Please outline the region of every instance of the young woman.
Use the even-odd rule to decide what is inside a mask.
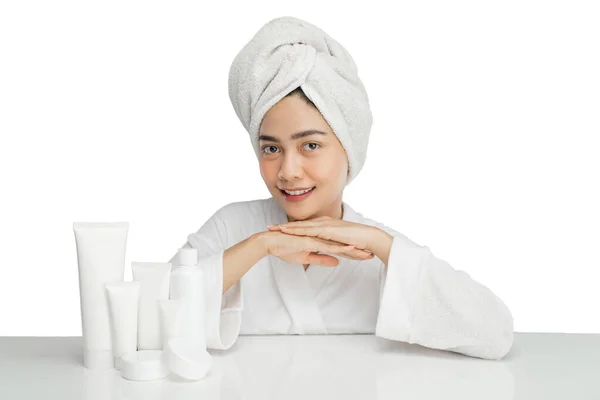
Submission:
[[[209,348],[228,349],[240,334],[309,334],[372,333],[381,337],[488,359],[501,359],[513,344],[513,318],[507,306],[486,287],[432,254],[428,247],[418,245],[402,234],[353,210],[343,199],[343,190],[356,176],[364,163],[372,119],[367,96],[352,58],[340,44],[314,25],[294,17],[281,17],[266,23],[232,62],[229,79],[229,93],[236,113],[247,130],[259,161],[261,175],[271,194],[270,198],[228,204],[216,211],[197,232],[189,235],[184,247],[197,248],[207,281],[207,343]],[[176,254],[170,261],[178,266]]]

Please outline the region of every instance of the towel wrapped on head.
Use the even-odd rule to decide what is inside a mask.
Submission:
[[[372,121],[372,116],[367,93],[357,73],[357,67],[352,57],[344,47],[319,28],[298,18],[286,16],[274,19],[263,26],[235,57],[229,72],[229,96],[238,117],[249,134],[257,157],[261,154],[258,137],[261,123],[268,110],[298,86],[315,105],[336,135],[346,152],[349,165],[347,185],[357,176],[365,162]]]

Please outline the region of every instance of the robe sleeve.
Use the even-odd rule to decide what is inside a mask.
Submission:
[[[376,336],[409,343],[415,343],[426,347],[460,353],[469,356],[487,359],[501,359],[508,353],[513,343],[513,317],[506,304],[489,289],[469,276],[466,272],[455,269],[445,261],[435,257],[427,246],[419,246],[402,234],[383,225],[377,226],[394,236],[388,260],[388,266],[382,268],[380,304],[376,327]]]
[[[236,341],[240,331],[243,305],[242,290],[242,284],[239,280],[222,295],[223,281],[223,254],[228,246],[226,226],[220,215],[227,210],[222,208],[206,221],[196,233],[188,235],[188,240],[182,247],[192,247],[198,249],[199,259],[199,265],[204,268],[206,301],[206,340],[208,348],[224,350],[230,348]],[[178,252],[170,260],[173,267],[178,266]]]

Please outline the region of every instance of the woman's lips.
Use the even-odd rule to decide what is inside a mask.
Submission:
[[[313,193],[316,188],[317,187],[313,187],[311,190],[303,194],[299,195],[291,195],[287,194],[284,190],[280,190],[285,200],[293,202],[297,201],[301,201],[308,197]]]

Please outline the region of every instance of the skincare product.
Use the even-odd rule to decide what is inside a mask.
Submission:
[[[115,366],[117,370],[121,370],[121,357],[129,353],[135,353],[137,350],[137,335],[140,282],[133,281],[127,282],[115,282],[106,284],[106,288],[109,302],[109,309],[112,332],[113,352],[115,360]]]
[[[198,343],[193,341],[188,338],[179,337],[170,339],[162,353],[163,364],[173,373],[183,378],[190,380],[199,380],[204,378],[210,370],[212,363],[212,357],[207,351],[205,347],[199,346]]]
[[[114,368],[113,348],[107,298],[105,284],[111,282],[123,280],[124,276],[125,253],[127,237],[129,226],[128,222],[74,222],[73,227],[76,243],[78,266],[83,342],[83,360],[85,368],[94,369],[103,369]]]
[[[163,349],[166,347],[168,340],[174,337],[180,337],[182,334],[183,314],[183,300],[179,299],[179,300],[170,299],[168,300],[159,300],[160,316],[161,330]]]
[[[143,350],[125,355],[122,359],[122,363],[121,376],[126,379],[130,380],[141,381],[154,380],[161,379],[167,376],[169,372],[162,360],[162,350]]]
[[[200,347],[206,348],[205,307],[205,286],[204,271],[198,264],[198,253],[196,248],[181,248],[179,251],[179,265],[173,269],[171,274],[170,299],[183,300],[183,317],[182,336],[188,337],[192,341]]]
[[[138,350],[162,350],[162,342],[160,325],[159,306],[159,301],[164,300],[169,298],[171,263],[149,262],[133,262],[131,263],[132,267],[133,280],[141,283],[139,300],[138,323]]]

